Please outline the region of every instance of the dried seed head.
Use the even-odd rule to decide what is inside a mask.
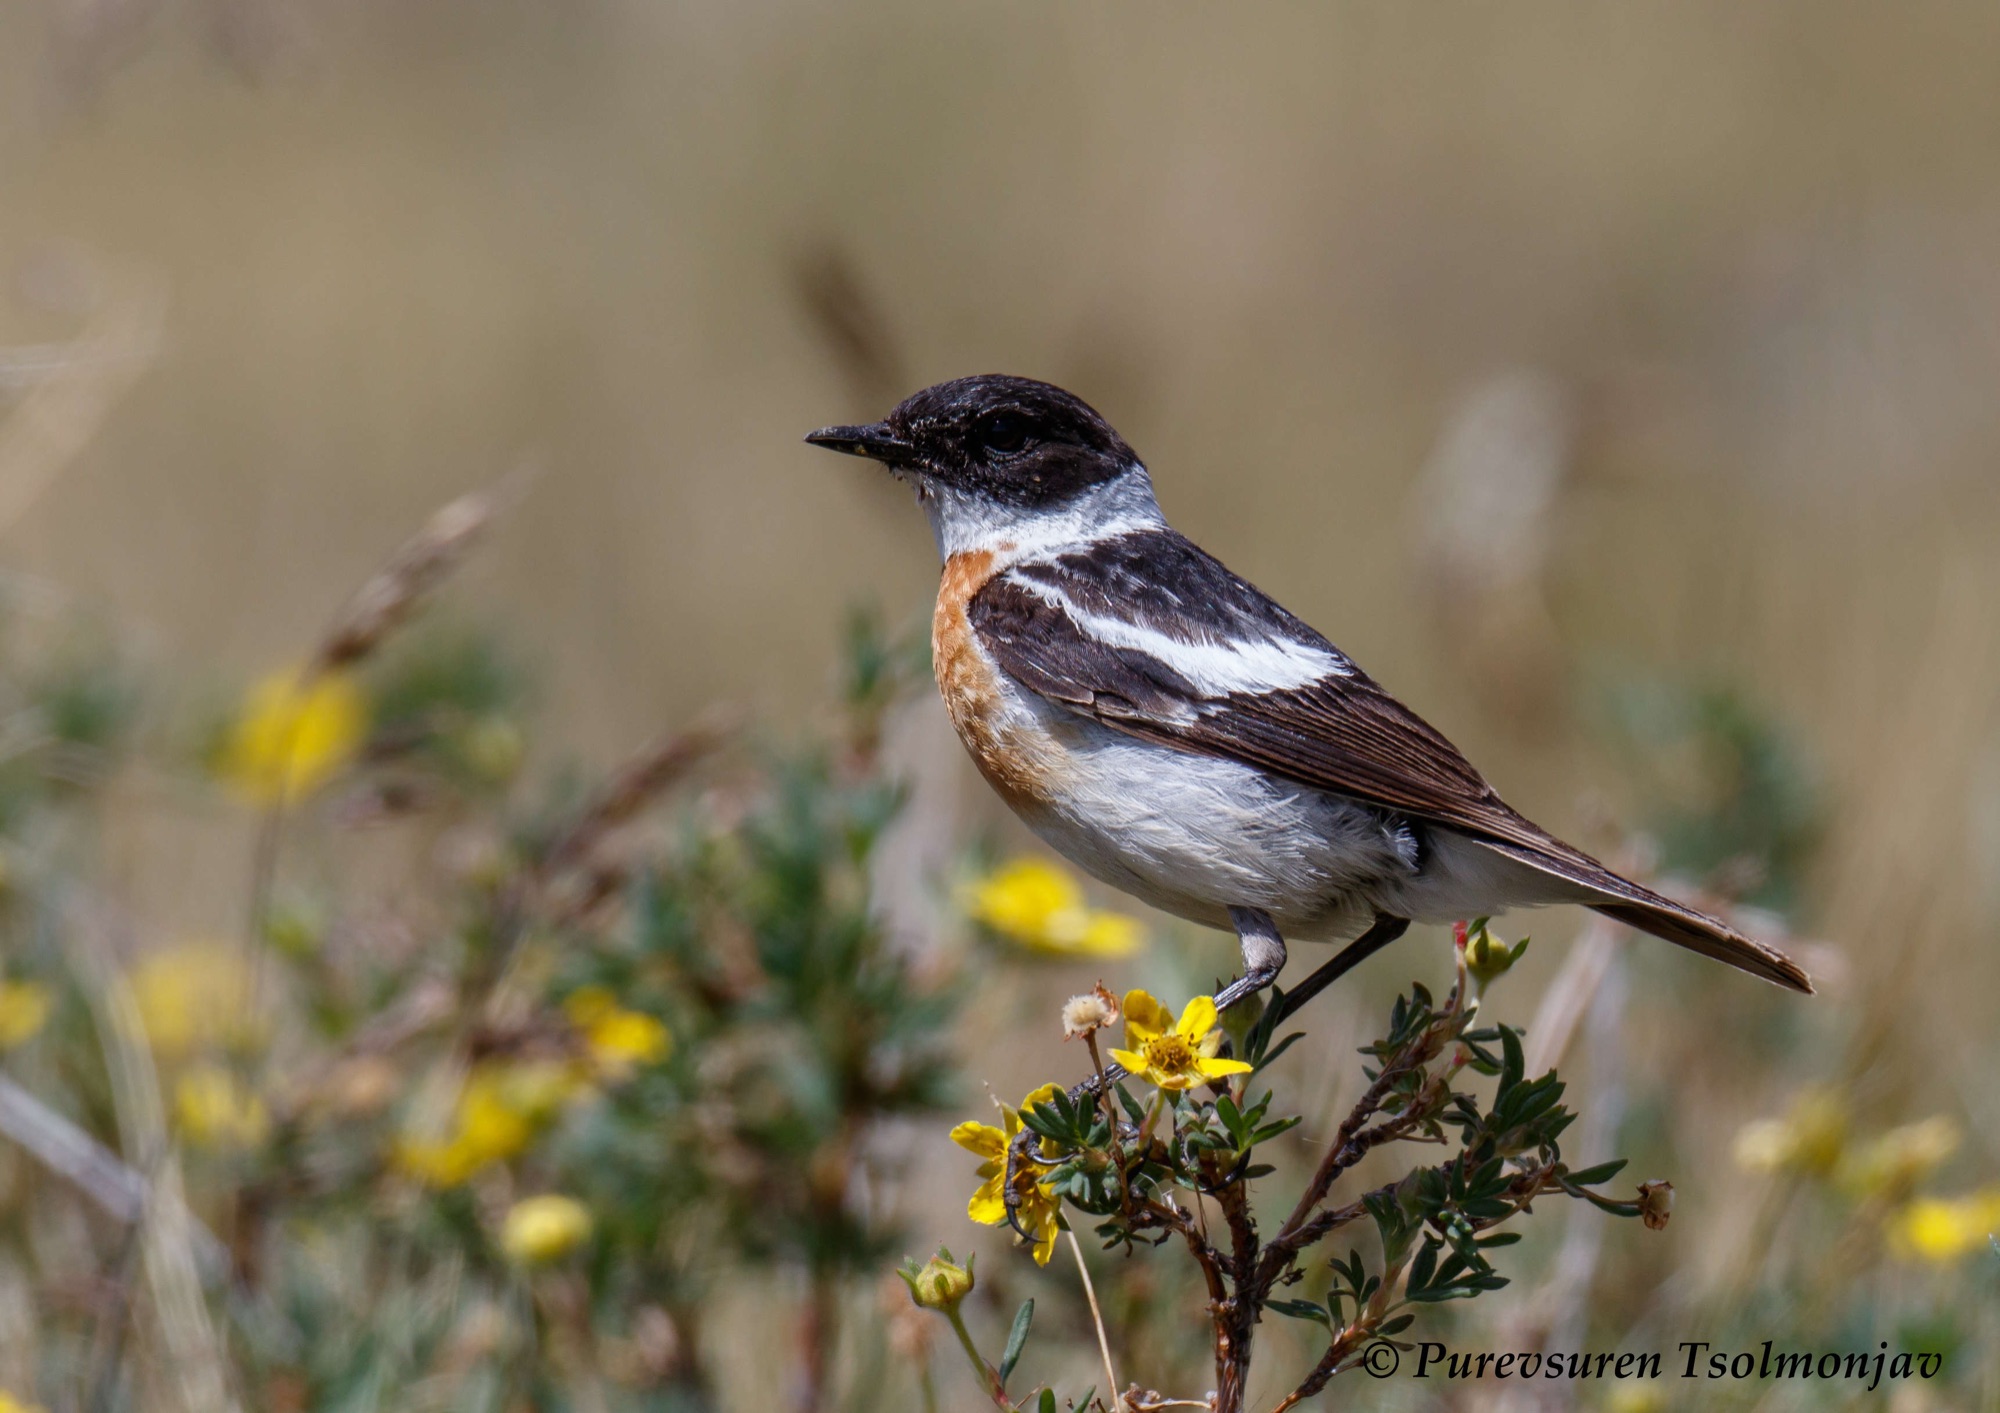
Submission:
[[[1639,1214],[1645,1227],[1650,1230],[1663,1230],[1667,1225],[1673,1209],[1674,1191],[1671,1181],[1655,1180],[1641,1183],[1638,1190],[1639,1198]]]
[[[1117,1024],[1120,1018],[1119,1001],[1099,982],[1091,992],[1071,997],[1064,1005],[1062,1015],[1065,1038],[1070,1039],[1089,1035]]]
[[[499,512],[509,507],[525,490],[527,475],[518,471],[486,489],[462,496],[441,507],[361,588],[341,610],[314,659],[309,675],[317,675],[355,662],[369,656],[393,628],[409,615],[421,598],[450,574]]]

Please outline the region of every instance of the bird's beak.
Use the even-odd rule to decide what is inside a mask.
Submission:
[[[916,451],[913,445],[895,436],[884,422],[858,426],[829,426],[811,433],[804,440],[810,444],[836,451],[895,464],[907,463]]]

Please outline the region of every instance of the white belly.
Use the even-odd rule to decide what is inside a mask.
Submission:
[[[1335,941],[1356,935],[1371,921],[1384,887],[1412,877],[1416,842],[1375,811],[1314,789],[1279,781],[1251,767],[1138,739],[1048,703],[1000,674],[1002,686],[988,725],[1035,758],[1035,796],[1009,796],[1010,803],[1038,836],[1091,875],[1178,916],[1226,929],[1229,906],[1262,908],[1288,938]]]

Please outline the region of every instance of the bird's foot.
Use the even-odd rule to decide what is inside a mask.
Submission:
[[[1021,1227],[1018,1216],[1022,1200],[1021,1183],[1037,1160],[1035,1148],[1040,1136],[1024,1124],[1009,1144],[1006,1155],[1003,1194],[1008,1223],[1018,1235],[1032,1243],[1036,1238]],[[1113,1063],[1074,1086],[1066,1094],[1072,1105],[1095,1104],[1106,1091],[1129,1073],[1123,1066]]]

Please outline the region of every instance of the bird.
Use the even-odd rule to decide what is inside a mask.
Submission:
[[[1287,941],[1347,944],[1285,998],[1288,1011],[1416,923],[1452,922],[1527,907],[1574,903],[1793,991],[1811,994],[1811,979],[1790,958],[1719,920],[1623,876],[1513,810],[1443,734],[1382,688],[1332,642],[1168,525],[1146,465],[1097,410],[1058,386],[1021,377],[984,374],[942,382],[909,396],[878,423],[823,427],[804,438],[816,447],[871,459],[914,488],[943,561],[932,626],[933,674],[954,728],[982,776],[1032,832],[1086,873],[1171,915],[1237,934],[1243,973],[1211,998],[1221,1012],[1271,987],[1287,961]]]

